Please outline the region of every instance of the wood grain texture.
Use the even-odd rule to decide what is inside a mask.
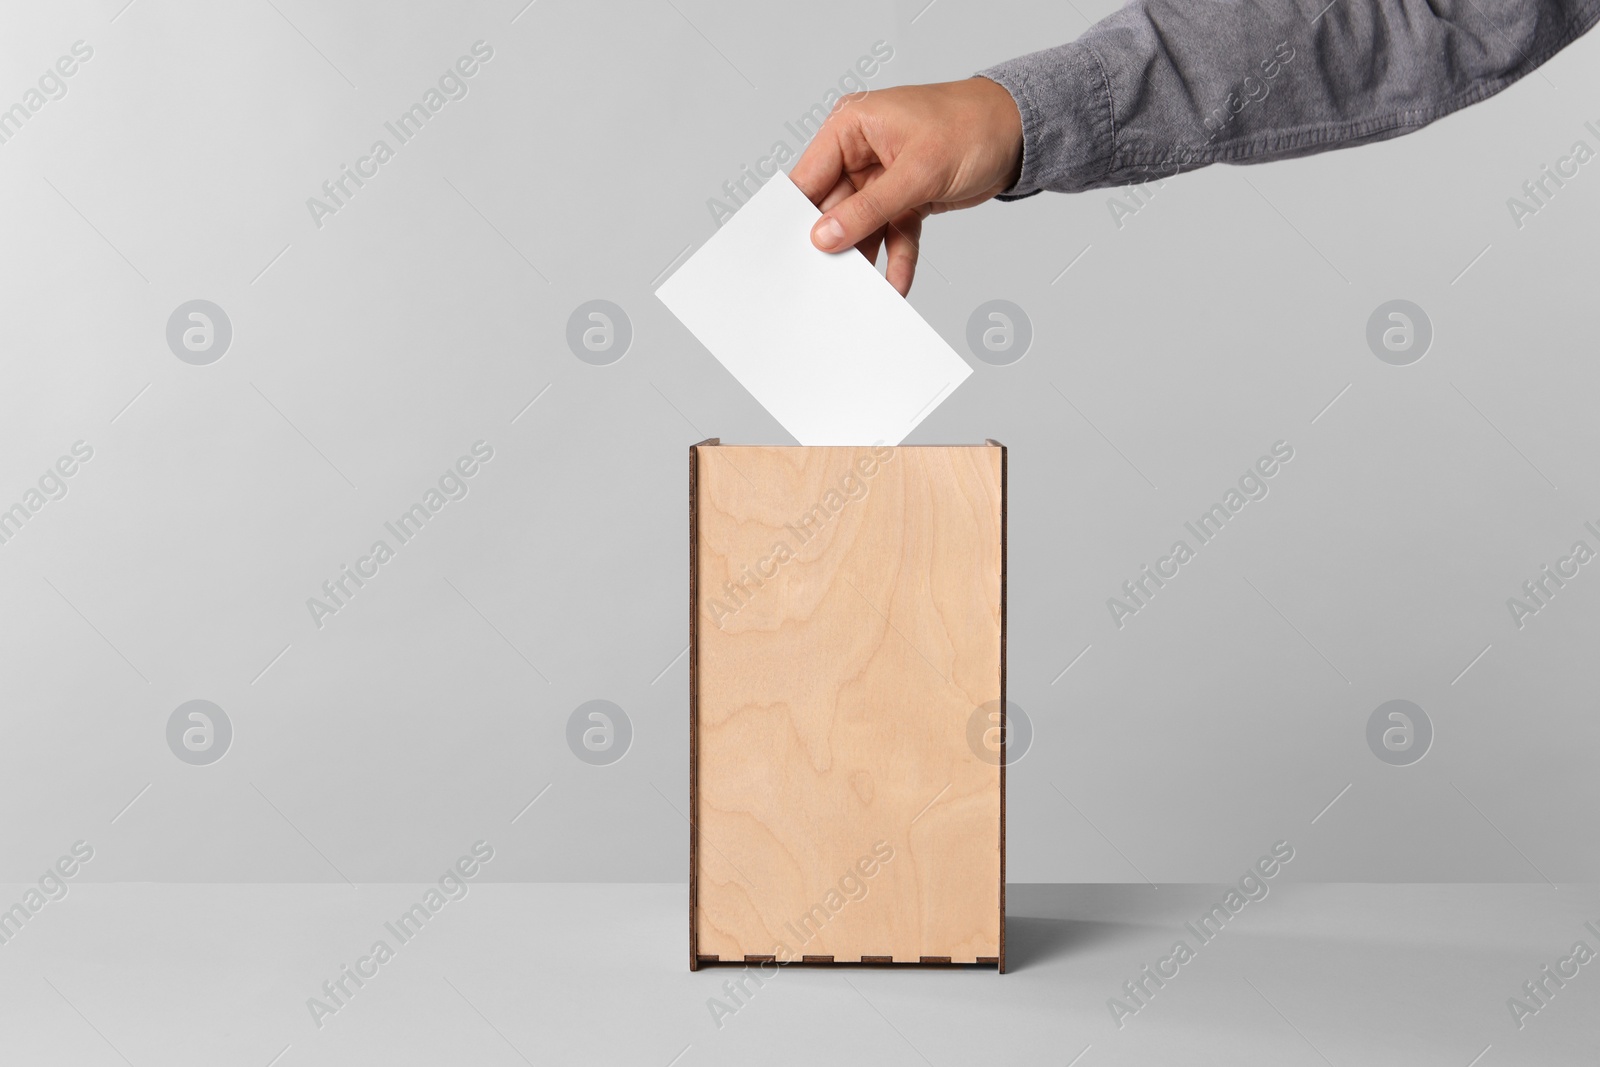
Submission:
[[[694,561],[693,879],[690,958],[774,955],[781,960],[978,962],[1002,954],[1002,798],[999,759],[982,735],[994,725],[978,710],[1002,701],[1003,449],[995,447],[810,448],[699,446],[692,455]]]

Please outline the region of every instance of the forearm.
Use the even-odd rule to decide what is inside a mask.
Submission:
[[[1287,158],[1399,136],[1497,92],[1531,71],[1588,29],[1600,15],[1600,0],[1335,0],[1239,2],[1232,0],[1138,0],[1095,25],[1074,43],[1023,56],[980,73],[1008,89],[1022,115],[1024,148],[1020,179],[1003,199],[1049,190],[1066,192],[1143,182],[1218,162],[1251,163]]]

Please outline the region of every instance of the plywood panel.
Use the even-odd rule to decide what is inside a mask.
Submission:
[[[693,769],[694,833],[691,953],[732,961],[751,956],[916,962],[929,957],[958,963],[996,960],[1002,953],[1002,766],[981,735],[1003,699],[1003,449],[996,447],[809,448],[702,446],[692,456],[695,596]]]

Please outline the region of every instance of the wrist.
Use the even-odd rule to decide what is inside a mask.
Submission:
[[[983,103],[982,114],[983,140],[995,155],[1001,176],[1000,192],[1009,193],[1017,184],[1022,174],[1025,153],[1024,122],[1020,103],[1007,86],[992,78],[979,74],[967,80]]]

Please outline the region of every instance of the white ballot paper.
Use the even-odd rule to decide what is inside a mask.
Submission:
[[[859,253],[826,254],[812,246],[809,234],[820,213],[784,173],[775,175],[655,292],[660,299],[755,398],[803,445],[898,444],[971,373],[971,369]]]

